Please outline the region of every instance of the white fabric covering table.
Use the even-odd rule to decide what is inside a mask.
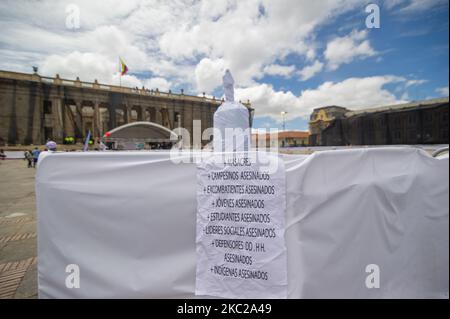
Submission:
[[[449,282],[449,158],[436,159],[415,148],[383,148],[316,152],[312,155],[280,155],[285,162],[287,177],[286,241],[288,257],[288,297],[293,298],[417,298],[448,298]],[[43,153],[38,168],[36,181],[38,224],[38,272],[39,298],[194,298],[196,257],[195,243],[196,215],[196,167],[194,163],[176,164],[171,161],[168,152],[101,152]],[[368,289],[364,283],[368,274],[365,270],[367,264],[377,264],[380,269],[380,288]],[[80,269],[80,288],[65,288],[67,264],[77,264]]]

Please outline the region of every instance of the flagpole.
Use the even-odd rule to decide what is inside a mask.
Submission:
[[[122,77],[121,72],[121,61],[119,56],[119,84],[121,89],[121,75]]]

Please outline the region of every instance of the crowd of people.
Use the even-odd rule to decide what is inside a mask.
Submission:
[[[28,168],[36,168],[39,158],[41,151],[38,146],[33,149],[24,151],[24,156],[23,158],[26,162]],[[163,143],[149,143],[150,149],[153,150],[161,150],[170,149],[174,145],[171,143],[161,142]],[[57,151],[57,146],[56,142],[52,141],[48,141],[45,145],[44,151]],[[103,150],[108,149],[113,150],[117,150],[112,143],[106,145],[101,142],[101,149]],[[2,148],[0,151],[0,160],[4,160],[7,156]],[[100,150],[99,148],[95,148],[96,152]],[[70,151],[76,151],[74,149]]]
[[[28,164],[28,168],[35,168],[37,164],[39,156],[41,152],[38,147],[36,147],[32,150],[28,150],[24,152],[24,157]]]
[[[28,150],[24,152],[24,158],[27,162],[27,167],[30,168],[36,168],[38,162],[39,156],[41,152],[38,147],[36,147],[32,150]],[[56,151],[57,149],[57,144],[53,141],[47,141],[45,151]]]

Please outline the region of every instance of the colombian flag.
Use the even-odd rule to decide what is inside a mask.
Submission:
[[[119,56],[120,64],[120,69],[121,69],[120,71],[122,76],[126,74],[128,72],[128,68],[122,59]]]

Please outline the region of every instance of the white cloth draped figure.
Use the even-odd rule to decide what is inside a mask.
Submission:
[[[234,80],[229,70],[226,70],[225,74],[223,77],[223,85],[225,97],[225,100],[214,114],[214,152],[235,152],[246,151],[250,149],[249,111],[245,106],[238,102],[234,102]]]

